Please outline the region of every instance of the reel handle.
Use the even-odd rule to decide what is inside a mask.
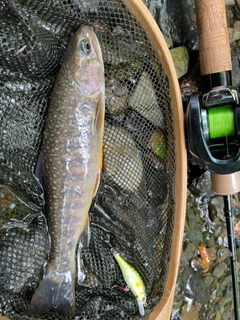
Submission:
[[[232,70],[231,58],[229,40],[227,25],[226,21],[226,17],[225,0],[195,0],[196,14],[199,45],[200,64],[201,74],[202,76]]]

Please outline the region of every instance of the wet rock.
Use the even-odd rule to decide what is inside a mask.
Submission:
[[[168,48],[171,48],[173,46],[173,42],[171,38],[167,37],[164,37],[165,40]]]
[[[127,98],[128,100],[128,90],[126,84],[125,86],[123,82],[120,77],[120,79],[116,77],[115,78],[108,76],[106,79],[106,111],[110,113],[109,114],[113,116],[117,116],[123,114],[125,109]]]
[[[217,254],[217,252],[215,247],[209,247],[208,250],[210,254],[210,260],[212,261],[216,260],[217,256],[216,252]]]
[[[235,4],[235,0],[225,0],[225,5],[228,6],[234,6]]]
[[[198,272],[194,270],[189,266],[187,266],[182,270],[181,275],[181,281],[179,282],[180,286],[184,292],[184,297],[189,299],[193,299],[194,297],[195,301],[197,301],[202,303],[209,300],[209,295],[207,291],[207,288],[204,282],[202,275]]]
[[[230,257],[231,253],[229,249],[227,248],[221,248],[219,249],[218,250],[217,254],[218,258],[217,259],[218,263],[220,263],[224,261],[226,259]]]
[[[210,302],[213,303],[215,303],[215,305],[215,306],[219,304],[216,304],[216,302],[218,302],[220,300],[218,294],[220,287],[220,285],[218,281],[217,284],[215,280],[213,284],[215,288],[212,292],[212,294],[210,298],[211,298]]]
[[[226,277],[222,284],[224,287],[225,287],[231,283],[232,281],[232,276],[230,275]]]
[[[198,308],[192,305],[188,306],[189,305],[184,305],[182,311],[182,318],[180,319],[185,320],[197,320],[198,318],[199,311]]]
[[[206,244],[208,247],[213,247],[215,244],[215,237],[213,236],[211,236],[207,239]]]
[[[222,320],[230,320],[235,318],[233,317],[235,317],[232,309],[230,308],[232,307],[227,307],[229,308],[225,308],[224,313],[222,315]]]
[[[176,320],[181,319],[180,307],[178,307],[179,303],[181,307],[182,303],[183,302],[177,303],[174,302],[173,305],[172,311],[171,320]]]
[[[236,55],[232,57],[232,78],[233,86],[238,86],[240,82],[240,70],[239,57]],[[238,45],[240,48],[240,43]]]
[[[228,239],[226,234],[224,237],[218,237],[217,242],[220,246],[223,245],[224,246],[228,246]]]
[[[195,78],[188,76],[181,78],[179,81],[181,93],[182,99],[184,102],[188,101],[189,98],[193,92],[198,92],[197,80]]]
[[[133,192],[137,190],[142,180],[143,172],[143,165],[139,154],[134,141],[131,136],[127,131],[120,127],[116,126],[106,125],[105,128],[103,143],[103,171],[106,175],[110,181],[118,186],[122,189],[128,192]]]
[[[189,188],[193,195],[198,196],[208,194],[209,197],[209,199],[212,193],[211,186],[210,173],[206,171],[205,173],[200,176],[200,177],[194,180],[192,184]]]
[[[149,5],[149,9],[153,15],[164,35],[171,38],[174,43],[181,44],[186,43],[190,48],[196,47],[197,37],[195,19],[194,0],[187,0],[189,1],[181,0],[177,1],[173,0],[161,0],[163,1],[155,0],[151,0]]]
[[[175,304],[176,308],[176,309],[182,305],[183,298],[184,296],[184,292],[182,288],[179,284],[179,283],[176,284],[175,293],[176,299],[174,299]]]
[[[183,257],[186,264],[188,264],[192,259],[195,255],[195,253],[197,249],[196,245],[195,245],[192,243],[188,243],[186,246],[182,255],[182,259]]]
[[[133,70],[137,72],[141,70],[143,66],[144,62],[145,53],[142,46],[137,43],[133,44],[128,42],[121,39],[122,35],[128,35],[130,30],[120,28],[116,26],[113,30],[112,36],[109,34],[103,38],[105,38],[101,43],[101,47],[103,58],[104,63],[106,67],[110,64],[116,67],[116,70],[124,69],[126,71]]]
[[[217,218],[225,222],[224,209],[224,204],[223,197],[221,196],[216,196],[212,198],[211,198],[209,206],[210,216],[212,221],[213,221]]]
[[[189,61],[189,57],[187,48],[183,46],[181,46],[171,49],[170,48],[170,52],[173,60],[177,75],[178,79],[185,75],[187,73],[188,69]]]
[[[221,320],[222,314],[222,310],[219,310],[216,315],[216,320]]]
[[[204,269],[204,267],[203,262],[201,258],[194,258],[191,262],[191,266],[195,271]]]
[[[233,28],[228,28],[229,38],[230,43],[232,43],[240,39],[240,29],[239,25],[240,21],[236,21]]]
[[[223,276],[224,272],[226,271],[227,267],[226,263],[222,262],[218,264],[214,269],[212,275],[217,278],[221,278],[219,277]]]
[[[158,130],[156,130],[151,136],[149,142],[149,147],[153,150],[156,155],[162,159],[164,159],[168,158],[169,155],[167,142],[165,137],[162,131]]]
[[[199,272],[195,272],[192,268],[188,268],[188,272],[189,276],[187,282],[185,294],[185,296],[192,297],[193,297],[199,302],[203,302],[201,303],[208,301],[209,297],[209,295],[206,286],[200,273]]]
[[[240,6],[240,0],[236,0],[236,4],[237,4],[239,8]]]
[[[219,221],[217,222],[216,223],[216,227],[214,233],[214,235],[216,243],[217,244],[220,246],[223,246],[228,247],[228,241],[227,236],[226,225],[221,225]]]
[[[187,217],[189,224],[189,228],[186,233],[186,238],[189,239],[190,242],[196,245],[198,245],[202,243],[203,241],[203,236],[201,228],[201,225],[199,224],[198,223],[195,216],[196,212],[192,209],[190,210],[188,210]]]
[[[211,285],[215,278],[210,274],[211,275],[206,276],[203,278],[204,282],[208,288],[210,285]]]
[[[158,103],[156,95],[154,90],[153,85],[147,73],[143,72],[129,100],[129,104],[133,109],[141,114],[145,118],[150,121],[157,126],[161,128],[164,126],[164,117],[161,109]]]

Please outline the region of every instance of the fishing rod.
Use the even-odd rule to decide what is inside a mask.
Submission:
[[[232,280],[234,309],[235,319],[239,320],[239,296],[238,279],[237,258],[233,225],[233,213],[232,196],[240,190],[240,96],[240,86],[233,87],[231,73],[232,67],[230,49],[226,19],[225,0],[195,0],[199,47],[200,67],[201,75],[205,83],[208,82],[210,91],[205,93],[193,93],[190,98],[186,113],[186,129],[189,151],[195,162],[210,172],[211,176],[212,190],[217,193],[223,195],[224,201],[224,212],[226,219],[226,224],[229,249],[233,255],[230,257]]]

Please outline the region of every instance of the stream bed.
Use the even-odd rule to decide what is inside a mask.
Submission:
[[[227,320],[234,319],[233,308],[232,283],[230,264],[230,259],[231,253],[228,248],[228,243],[226,225],[223,209],[223,197],[211,191],[210,173],[206,172],[199,177],[195,179],[189,187],[188,191],[185,229],[181,259],[172,312],[172,320],[182,319],[185,320],[209,319],[220,320]],[[234,229],[238,246],[238,222],[240,218],[240,208],[238,195],[234,195],[232,199],[235,212]],[[238,262],[240,257],[240,248],[237,247]]]

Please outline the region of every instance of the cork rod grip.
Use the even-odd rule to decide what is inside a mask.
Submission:
[[[225,0],[195,0],[196,13],[198,34],[199,48],[200,61],[201,75],[207,75],[220,72],[227,71],[232,69],[230,49],[227,25],[226,20]]]

